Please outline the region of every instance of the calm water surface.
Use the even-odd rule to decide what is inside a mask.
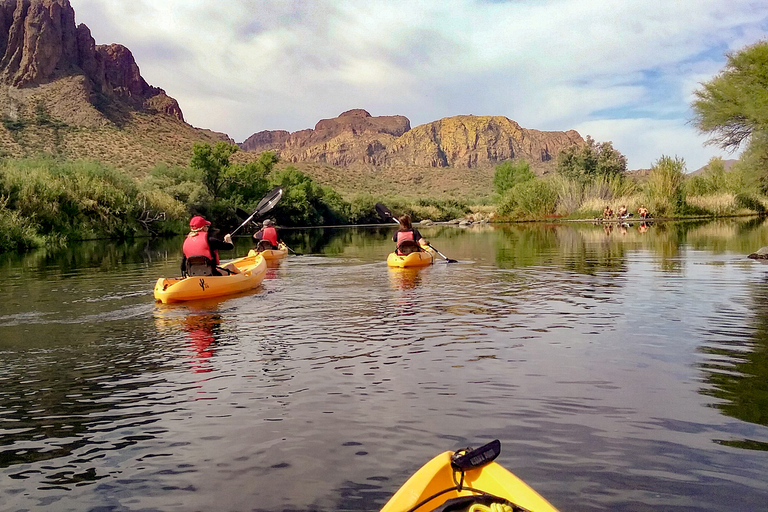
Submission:
[[[63,252],[0,258],[0,510],[280,511],[378,510],[415,469],[440,452],[502,439],[500,463],[521,477],[563,511],[743,511],[768,510],[768,266],[745,256],[768,243],[768,226],[761,220],[639,226],[517,225],[463,229],[442,226],[421,229],[440,251],[461,262],[413,271],[389,270],[383,262],[391,248],[391,228],[284,231],[285,240],[301,255],[288,258],[253,293],[209,302],[170,306],[155,305],[151,290],[157,277],[178,274],[180,240],[138,241],[127,245],[88,243]],[[233,256],[246,253],[248,240],[241,240]]]

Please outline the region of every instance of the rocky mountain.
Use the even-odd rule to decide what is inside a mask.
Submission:
[[[290,133],[286,131],[262,131],[254,134],[240,145],[245,151],[260,152],[267,150],[276,151],[282,159],[293,163],[308,162],[342,166],[370,165],[386,167],[407,166],[441,168],[445,167],[472,168],[492,166],[505,160],[519,158],[529,161],[535,168],[549,167],[558,153],[567,146],[584,143],[577,131],[547,132],[522,128],[518,123],[501,116],[454,116],[411,128],[409,119],[402,116],[373,117],[366,110],[358,109],[342,113],[338,118],[322,120],[313,128]]]
[[[45,152],[78,158],[98,158],[117,165],[122,159],[139,172],[160,163],[187,164],[193,141],[230,140],[226,135],[196,129],[185,123],[179,103],[167,95],[163,89],[149,85],[142,77],[138,66],[129,49],[119,44],[97,45],[86,24],[75,25],[75,13],[68,0],[0,0],[0,83],[6,86],[0,89],[0,111],[3,122],[0,128],[0,151],[5,155],[20,156]],[[122,141],[133,147],[134,155],[126,155]]]

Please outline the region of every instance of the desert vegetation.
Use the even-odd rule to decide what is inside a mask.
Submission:
[[[270,189],[280,185],[284,191],[281,201],[270,214],[281,226],[309,226],[379,222],[374,205],[383,198],[369,194],[362,194],[346,199],[329,187],[321,185],[295,167],[275,168],[278,158],[271,152],[263,152],[257,160],[243,163],[232,162],[232,156],[239,151],[238,146],[225,142],[196,143],[188,166],[158,165],[142,178],[95,161],[75,161],[59,160],[51,156],[35,158],[0,160],[0,223],[5,227],[0,233],[0,252],[22,251],[41,246],[62,246],[73,240],[108,238],[116,239],[177,234],[186,232],[189,216],[202,214],[222,230],[231,230],[242,222],[242,212],[250,213]],[[441,220],[463,216],[469,210],[464,204],[454,200],[436,200],[422,199],[415,202],[396,197],[384,198],[400,213],[410,213],[417,219],[430,218]]]
[[[531,219],[551,217],[584,218],[600,218],[605,207],[609,206],[615,211],[623,204],[633,213],[643,204],[655,217],[713,217],[767,213],[768,197],[768,111],[764,108],[768,101],[768,41],[763,41],[728,55],[728,63],[722,72],[695,92],[693,121],[701,132],[711,134],[708,143],[730,151],[745,146],[740,159],[728,170],[721,158],[713,158],[700,173],[688,174],[684,159],[662,154],[645,176],[627,173],[626,159],[607,142],[598,143],[588,136],[584,145],[567,149],[559,154],[555,173],[536,178],[528,171],[525,162],[505,162],[495,168],[494,183],[499,217],[510,219]]]

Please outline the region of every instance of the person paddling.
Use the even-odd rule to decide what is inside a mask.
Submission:
[[[183,253],[181,264],[181,270],[184,275],[191,274],[190,264],[196,265],[201,256],[207,259],[203,264],[210,269],[209,275],[219,276],[222,275],[219,268],[219,250],[231,250],[235,248],[230,234],[226,234],[223,241],[211,235],[209,231],[211,223],[201,216],[193,216],[190,221],[190,231],[185,238],[182,249]],[[236,273],[236,269],[227,269],[231,273]]]
[[[427,245],[428,241],[424,239],[417,229],[413,228],[410,215],[406,214],[399,218],[400,229],[393,235],[393,240],[397,245],[396,250],[396,254],[401,255],[405,255],[414,252],[420,251],[422,245]]]
[[[253,238],[258,241],[257,247],[257,251],[260,252],[264,250],[268,250],[277,249],[278,245],[278,236],[276,228],[274,226],[274,222],[270,219],[264,220],[262,229],[253,235]]]

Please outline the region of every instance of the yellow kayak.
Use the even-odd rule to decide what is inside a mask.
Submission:
[[[421,267],[431,265],[434,261],[434,251],[430,248],[422,245],[422,250],[405,255],[399,255],[395,252],[390,253],[387,258],[387,265],[390,267]]]
[[[236,274],[217,276],[207,276],[164,278],[158,278],[154,288],[154,296],[156,300],[165,303],[204,299],[233,294],[251,289],[260,285],[267,271],[267,265],[265,259],[260,255],[256,254],[233,260],[230,264],[235,266],[238,270]]]
[[[265,250],[257,252],[255,249],[250,250],[248,254],[250,256],[258,254],[261,254],[265,260],[270,261],[274,261],[279,260],[286,256],[288,252],[288,248],[284,243],[280,242],[277,249]]]
[[[381,512],[425,512],[432,511],[444,505],[451,505],[450,510],[469,510],[480,512],[522,512],[557,512],[557,509],[519,478],[492,460],[500,453],[500,442],[497,440],[474,450],[469,449],[456,452],[445,452],[432,459],[414,474],[392,497],[381,510]]]

